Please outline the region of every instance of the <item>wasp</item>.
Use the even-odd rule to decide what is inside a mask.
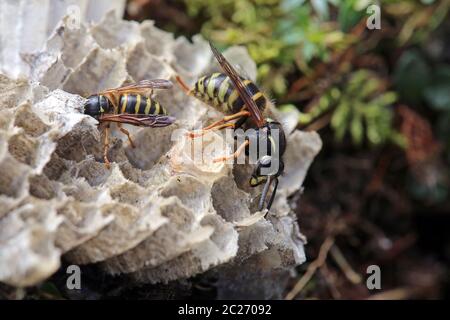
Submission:
[[[176,78],[181,87],[188,95],[193,96],[227,115],[220,120],[196,132],[189,132],[188,135],[192,138],[201,136],[210,130],[217,130],[227,128],[238,128],[245,124],[256,129],[253,136],[246,135],[245,140],[232,155],[215,159],[214,162],[237,158],[244,150],[248,156],[250,143],[266,144],[266,148],[257,148],[257,161],[249,182],[251,188],[264,184],[258,208],[261,212],[265,208],[269,211],[275,197],[278,184],[278,177],[284,172],[284,164],[282,157],[286,148],[286,138],[281,124],[273,119],[269,113],[269,109],[272,102],[266,96],[251,80],[243,78],[237,72],[219,51],[210,43],[211,49],[223,72],[204,76],[197,81],[191,90],[180,77]],[[274,161],[278,162],[276,169],[268,172],[262,169],[271,168]],[[271,196],[265,205],[272,183],[273,187]],[[277,139],[274,139],[274,132],[278,133]]]
[[[176,121],[174,117],[168,116],[166,110],[160,104],[160,103],[152,98],[153,89],[170,89],[173,85],[171,81],[160,79],[155,79],[151,80],[143,80],[139,82],[111,89],[89,96],[84,106],[84,114],[94,117],[104,129],[104,144],[103,156],[106,168],[110,168],[110,162],[107,156],[109,148],[110,123],[117,123],[120,131],[126,135],[133,149],[135,145],[128,130],[122,127],[122,124],[130,124],[135,126],[150,127],[164,127],[169,125]]]

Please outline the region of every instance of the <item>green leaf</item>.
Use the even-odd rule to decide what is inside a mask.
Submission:
[[[341,30],[347,32],[359,22],[364,16],[364,11],[357,11],[355,8],[355,0],[350,0],[346,1],[341,1],[339,8],[339,12],[338,19],[340,26]]]
[[[350,106],[346,100],[341,100],[340,104],[338,105],[333,113],[331,120],[331,125],[335,132],[335,136],[337,140],[342,140],[347,130],[349,118],[351,114],[351,110]]]
[[[362,115],[359,113],[354,112],[353,115],[350,125],[350,132],[354,143],[358,145],[362,144],[364,131],[362,120]]]
[[[394,72],[394,81],[396,88],[400,95],[403,101],[413,105],[417,105],[421,103],[425,88],[430,84],[431,78],[431,69],[421,54],[416,50],[411,50],[404,53],[400,58]]]

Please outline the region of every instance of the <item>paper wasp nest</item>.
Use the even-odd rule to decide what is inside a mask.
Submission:
[[[174,125],[161,129],[129,127],[138,148],[132,149],[119,133],[112,138],[109,157],[112,162],[110,171],[103,166],[101,135],[94,119],[82,114],[83,96],[130,82],[155,78],[172,79],[177,73],[190,83],[211,70],[218,70],[206,41],[195,36],[193,43],[158,29],[149,20],[142,23],[122,21],[110,12],[100,23],[91,25],[81,24],[78,29],[69,28],[66,19],[60,23],[41,51],[23,55],[29,65],[27,76],[16,79],[0,74],[0,281],[13,286],[31,286],[43,281],[58,270],[62,255],[71,264],[98,264],[104,272],[115,275],[120,274],[141,283],[155,283],[188,277],[218,266],[245,265],[246,261],[261,261],[261,268],[267,269],[296,266],[304,261],[303,245],[295,217],[286,198],[298,192],[311,162],[322,146],[317,133],[293,132],[288,116],[282,119],[290,132],[285,156],[286,168],[275,203],[267,218],[253,211],[254,203],[261,190],[247,186],[252,166],[216,164],[199,165],[189,160],[189,142],[183,136],[173,137],[178,129],[191,129],[218,118],[219,114],[193,98],[187,97],[175,84],[173,89],[157,91],[156,97],[177,120]],[[251,77],[255,77],[255,66],[243,48],[233,48],[224,53],[232,63],[239,64]],[[224,136],[214,133],[211,143],[221,143]]]

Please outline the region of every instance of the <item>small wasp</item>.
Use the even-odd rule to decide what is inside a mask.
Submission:
[[[153,89],[170,89],[173,85],[171,81],[160,79],[142,80],[140,82],[111,89],[89,96],[84,106],[84,114],[91,116],[99,121],[100,125],[104,124],[104,150],[103,154],[105,165],[108,169],[110,165],[107,155],[109,147],[109,138],[110,122],[116,122],[121,132],[125,134],[134,149],[135,145],[128,131],[121,124],[128,124],[145,127],[164,127],[169,125],[176,121],[174,117],[167,116],[166,110],[155,100],[151,96]]]
[[[192,138],[201,136],[210,130],[217,130],[225,128],[239,128],[250,119],[252,120],[252,127],[256,127],[255,136],[245,136],[245,141],[232,155],[219,158],[213,161],[224,161],[238,157],[244,149],[248,156],[250,141],[260,145],[267,144],[266,151],[257,150],[257,162],[249,182],[250,186],[255,187],[265,182],[258,208],[262,212],[271,184],[273,183],[273,190],[266,206],[267,210],[271,209],[278,185],[278,177],[284,172],[284,165],[282,158],[286,148],[286,138],[281,124],[269,117],[269,106],[272,102],[268,99],[252,81],[241,77],[218,50],[210,42],[211,50],[224,72],[204,76],[196,82],[194,88],[190,89],[178,76],[177,81],[186,93],[197,98],[218,110],[229,115],[196,132],[189,132],[188,135]],[[263,173],[264,169],[270,168],[274,161],[278,161],[277,169],[267,173]],[[274,139],[273,135],[274,131],[278,131],[278,139]],[[275,158],[276,153],[279,157]]]

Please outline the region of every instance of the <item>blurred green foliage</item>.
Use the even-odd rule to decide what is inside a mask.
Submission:
[[[284,94],[287,89],[285,74],[293,72],[297,68],[306,72],[311,71],[308,63],[314,58],[327,59],[332,48],[344,47],[350,40],[346,38],[344,33],[336,27],[336,23],[325,23],[329,15],[328,2],[337,2],[331,1],[275,0],[185,0],[190,16],[205,16],[206,20],[202,27],[202,32],[206,38],[212,39],[215,43],[227,46],[232,45],[246,45],[250,54],[259,67],[258,71],[259,79],[267,90],[278,96]]]
[[[394,130],[392,125],[393,117],[393,111],[391,107],[396,100],[396,95],[393,91],[384,92],[380,92],[382,85],[380,80],[373,74],[366,70],[360,70],[351,74],[342,91],[337,88],[332,88],[329,94],[322,96],[319,103],[327,104],[336,106],[331,119],[331,127],[334,129],[337,139],[342,140],[348,132],[356,145],[361,145],[365,136],[370,144],[375,145],[382,144],[390,140],[394,141],[400,144],[404,144],[398,132]]]
[[[365,140],[371,145],[379,145],[388,142],[393,142],[400,146],[405,146],[405,142],[402,136],[393,126],[394,114],[392,106],[397,101],[397,94],[392,91],[384,91],[384,86],[383,81],[376,76],[377,75],[369,70],[361,69],[350,74],[347,79],[338,86],[334,86],[319,97],[315,107],[306,113],[300,112],[298,120],[300,125],[306,125],[312,122],[319,117],[328,112],[332,112],[330,124],[335,133],[337,141],[341,141],[348,134],[355,145],[361,145]],[[296,107],[292,105],[285,105],[280,108],[286,112]]]
[[[425,103],[437,111],[450,112],[450,65],[446,64],[439,64],[435,66],[431,65],[420,51],[416,50],[409,50],[401,56],[395,68],[394,79],[396,87],[403,100],[411,105],[420,105]]]
[[[447,162],[450,163],[450,68],[449,64],[438,63],[434,65],[424,55],[420,50],[408,50],[400,58],[396,66],[394,73],[394,80],[396,89],[402,100],[413,106],[428,105],[438,116],[436,123],[436,132],[439,139],[443,145]]]
[[[258,66],[259,79],[265,89],[276,96],[281,96],[286,93],[287,87],[286,76],[297,71],[307,74],[315,68],[310,62],[315,59],[326,62],[333,51],[343,49],[359,41],[348,31],[366,16],[366,7],[375,2],[368,0],[313,0],[309,1],[301,0],[184,0],[188,13],[191,17],[204,20],[201,31],[204,36],[221,46],[245,45]],[[405,43],[425,35],[427,30],[435,28],[444,18],[448,9],[448,1],[426,1],[384,0],[379,2],[381,7],[394,14],[399,23],[405,23],[407,28],[403,28],[399,35],[399,42]],[[442,2],[441,6],[430,14],[422,9],[438,2]],[[427,24],[423,25],[423,21],[429,14]]]
[[[416,107],[428,106],[442,115],[439,127],[440,137],[446,141],[447,127],[444,119],[449,119],[450,85],[449,65],[432,66],[415,48],[422,45],[429,40],[430,32],[436,30],[448,16],[450,0],[382,0],[378,1],[364,0],[194,0],[182,0],[191,19],[202,20],[201,33],[222,48],[234,45],[245,45],[258,67],[258,82],[267,93],[276,98],[285,110],[291,105],[300,110],[299,125],[311,123],[324,114],[331,113],[330,125],[339,141],[349,136],[355,145],[362,145],[364,141],[371,145],[381,145],[390,141],[405,147],[405,140],[394,127],[395,103],[401,103]],[[336,55],[350,49],[355,51],[357,56],[362,56],[366,53],[379,56],[385,65],[378,69],[359,65],[350,60],[344,72],[331,80],[327,79],[327,86],[316,91],[305,99],[292,99],[292,85],[297,79],[306,78],[313,85],[320,80],[313,76],[319,65],[333,64]],[[374,3],[381,7],[382,30],[368,30],[364,36],[354,30],[372,13],[366,10]],[[396,50],[404,52],[394,64],[394,72],[389,67]],[[330,70],[329,78],[334,71]]]

